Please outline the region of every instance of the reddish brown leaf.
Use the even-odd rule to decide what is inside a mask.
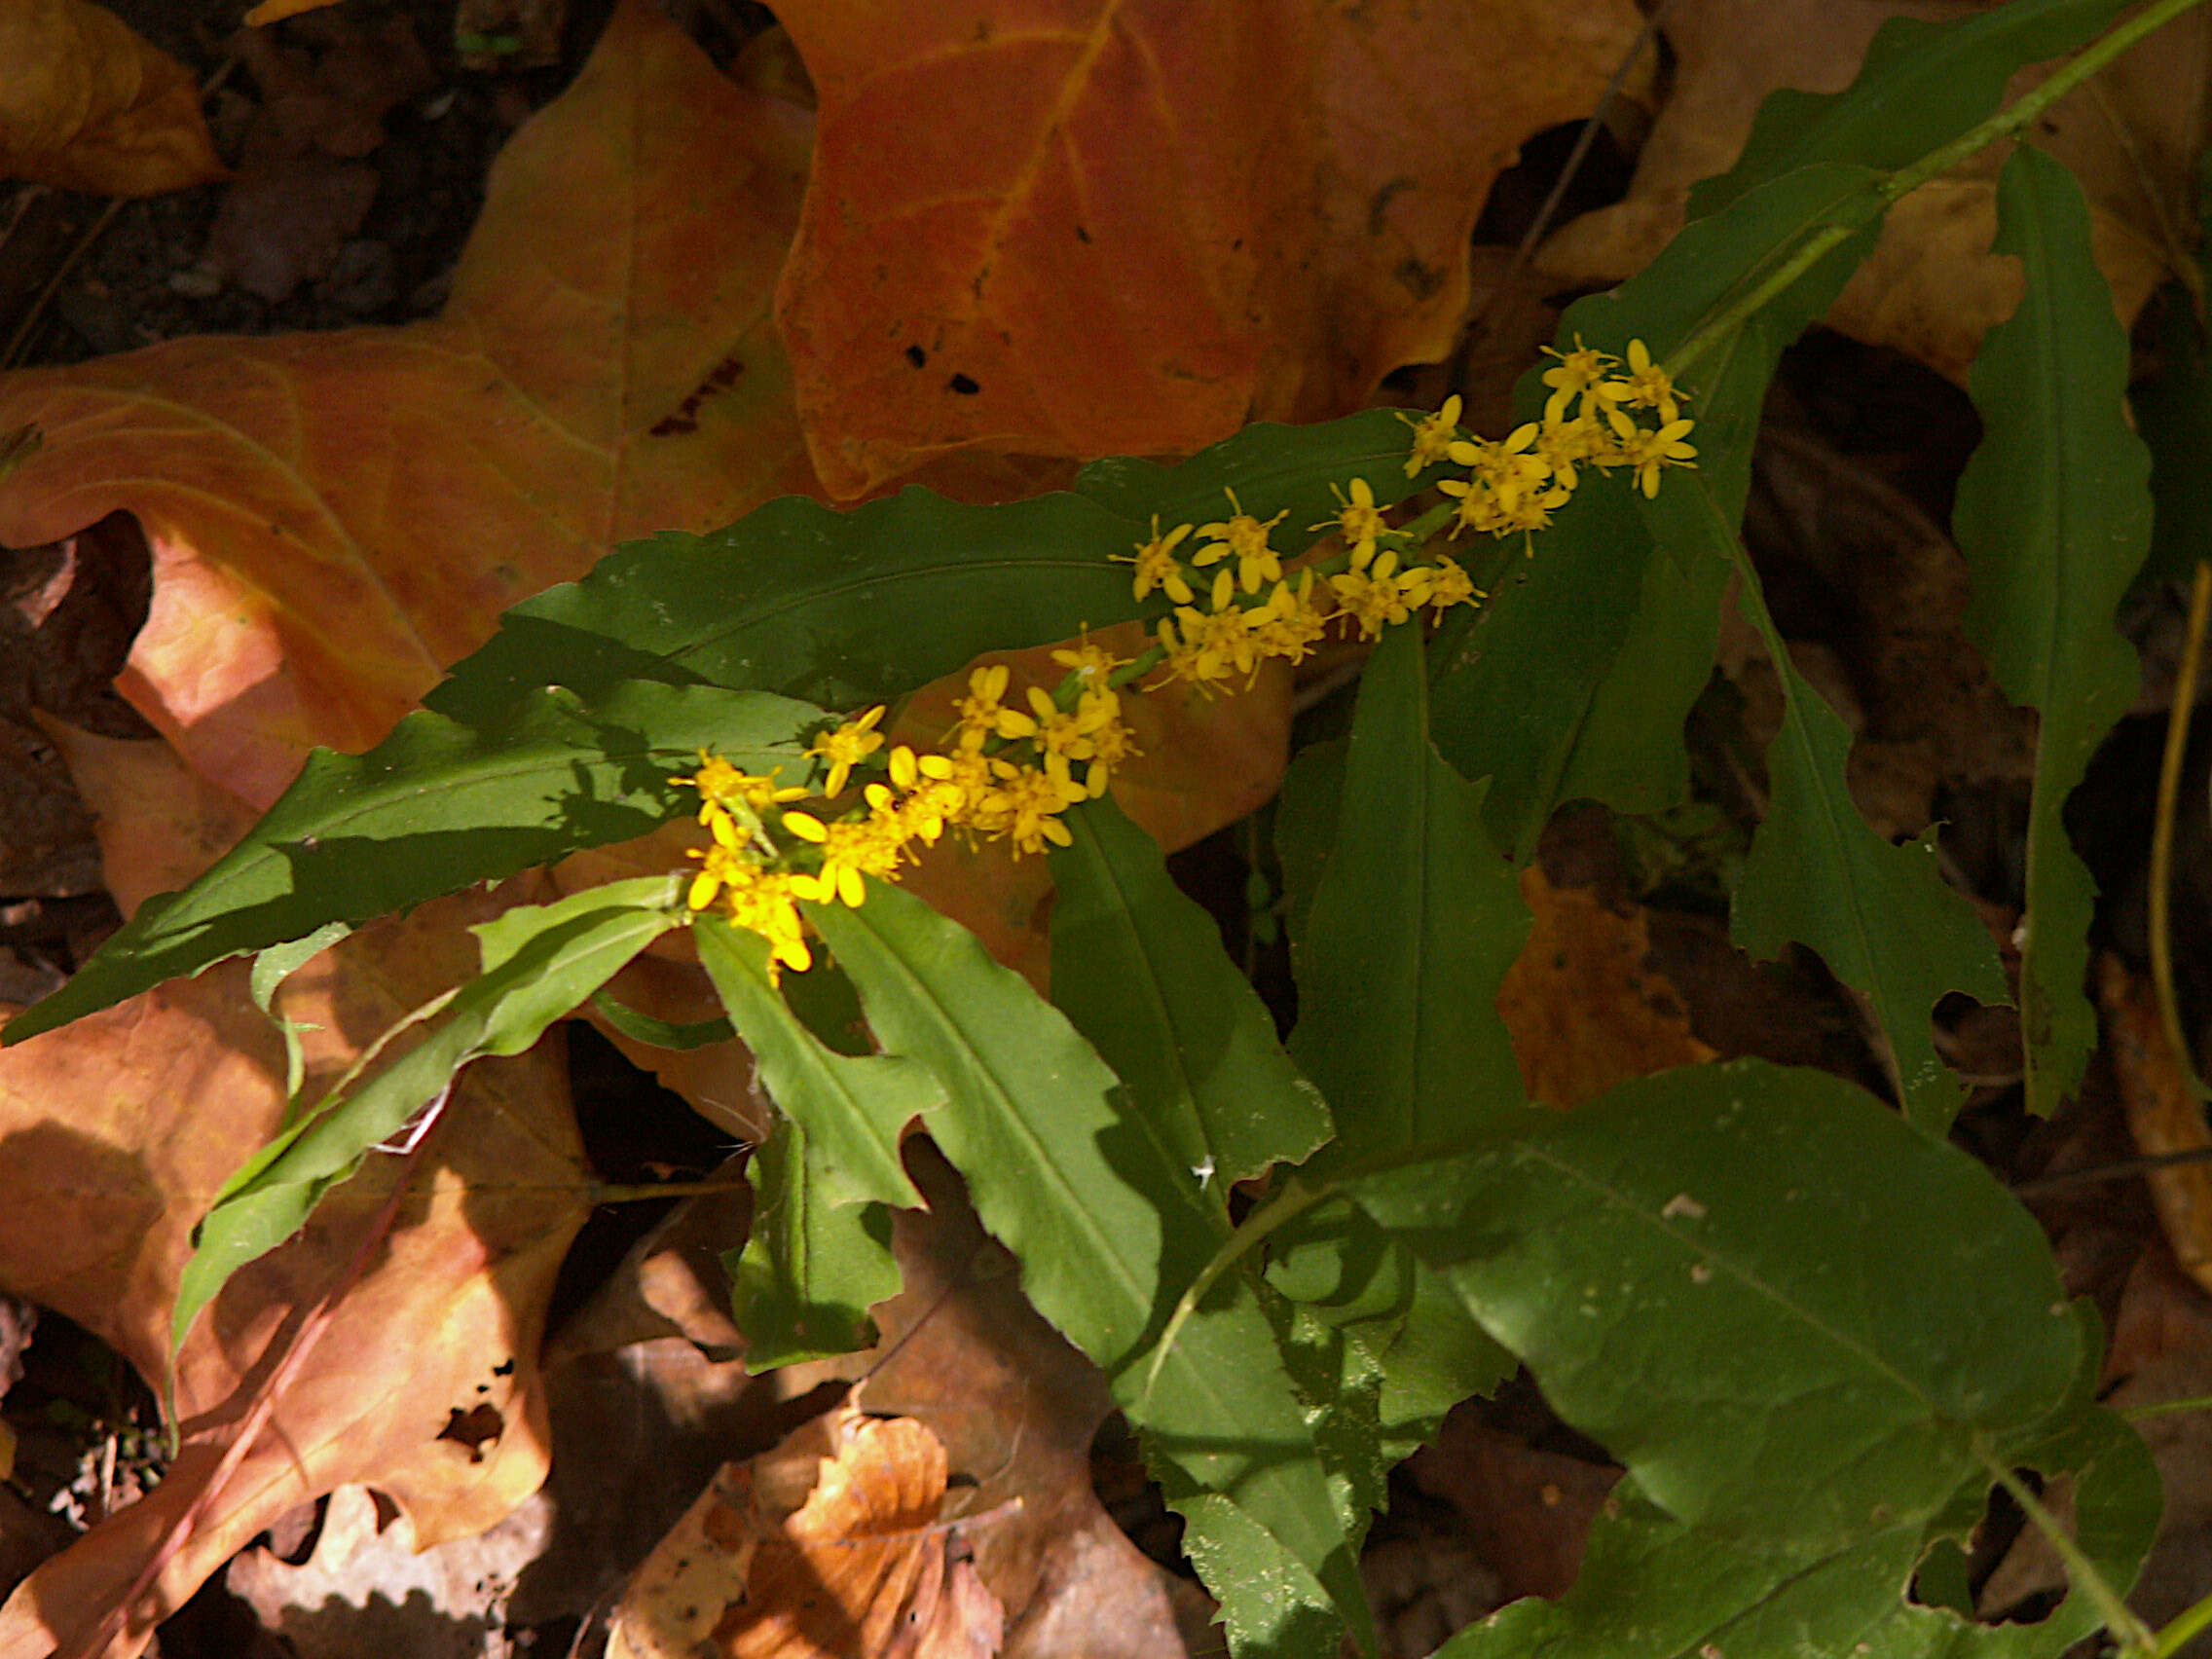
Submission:
[[[14,177],[92,194],[142,196],[185,188],[226,176],[202,118],[199,89],[189,70],[131,31],[114,14],[87,0],[13,0],[0,11],[0,179]]]
[[[914,1659],[987,1659],[999,1649],[1005,1620],[1000,1606],[979,1583],[956,1524],[939,1525],[948,1476],[944,1446],[912,1419],[870,1419],[849,1406],[798,1432],[800,1445],[761,1459],[761,1467],[728,1464],[640,1571],[624,1600],[608,1648],[609,1659],[687,1659],[702,1654],[740,1659],[847,1659],[853,1655],[904,1655]],[[793,1510],[784,1480],[794,1473],[806,1498]]]
[[[372,1484],[401,1504],[424,1543],[483,1530],[541,1483],[546,1463],[536,1358],[552,1277],[584,1212],[581,1166],[557,1044],[525,1058],[482,1063],[464,1077],[427,1171],[375,1268],[346,1301],[308,1369],[280,1399],[271,1426],[157,1586],[161,1610],[173,1607],[278,1513],[344,1483]],[[0,1054],[0,1280],[93,1330],[157,1384],[167,1375],[169,1308],[194,1226],[220,1182],[277,1125],[285,1106],[277,1034],[245,996],[243,962],[220,967]],[[162,1484],[39,1569],[0,1609],[0,1654],[36,1653],[94,1627],[168,1529],[193,1504],[298,1315],[328,1290],[389,1185],[392,1161],[373,1159],[361,1178],[337,1194],[301,1236],[238,1275],[194,1331],[175,1369],[184,1451]],[[479,896],[439,903],[355,939],[302,970],[285,988],[279,1012],[320,1027],[307,1037],[313,1076],[327,1082],[396,1016],[461,974],[474,942],[460,927],[507,902]],[[443,1435],[456,1414],[479,1413],[473,1447]],[[135,1652],[147,1633],[143,1622],[113,1652]]]
[[[1510,1030],[1527,1088],[1538,1099],[1560,1106],[1579,1105],[1622,1082],[1674,1066],[1709,1062],[1715,1052],[1691,1033],[1685,1010],[1665,977],[1646,964],[1652,946],[1641,907],[1615,910],[1587,889],[1556,888],[1532,866],[1521,877],[1522,890],[1536,915],[1527,945],[1501,984],[1497,1005]]]
[[[444,315],[414,327],[248,340],[190,339],[78,366],[0,379],[0,428],[36,420],[47,441],[0,489],[0,544],[55,541],[119,509],[136,515],[154,551],[154,605],[120,686],[198,772],[260,807],[276,797],[313,743],[357,750],[378,739],[448,663],[487,638],[500,609],[548,584],[579,575],[615,540],[667,528],[701,530],[726,523],[769,495],[811,487],[764,299],[786,246],[808,159],[806,114],[734,87],[651,5],[624,4],[573,88],[520,130],[501,155]],[[727,383],[695,406],[691,430],[652,433],[720,369]]]
[[[946,450],[975,446],[1066,456],[1193,451],[1251,418],[1317,419],[1356,408],[1389,368],[1444,352],[1466,303],[1468,235],[1493,177],[1531,131],[1587,113],[1638,28],[1626,1],[1474,0],[1443,8],[1400,0],[1328,9],[1273,0],[1190,6],[1175,0],[914,0],[864,9],[808,0],[779,9],[821,95],[821,147],[799,236],[777,296],[816,465],[833,497],[855,497]]]

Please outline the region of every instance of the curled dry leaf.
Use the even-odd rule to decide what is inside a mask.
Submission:
[[[1553,887],[1537,866],[1523,871],[1520,886],[1536,918],[1529,940],[1501,985],[1498,1000],[1528,1089],[1533,1098],[1564,1107],[1578,1105],[1626,1081],[1671,1067],[1712,1061],[1716,1052],[1693,1035],[1681,1001],[1664,976],[1646,964],[1652,947],[1641,906],[1616,910],[1588,889]]]
[[[203,120],[199,87],[186,67],[131,31],[112,13],[88,0],[11,0],[0,12],[0,179],[14,178],[94,194],[134,197],[186,188],[227,176]]]
[[[1446,352],[1467,303],[1469,235],[1493,179],[1532,132],[1588,114],[1639,28],[1626,0],[1464,0],[1446,7],[1400,0],[1324,7],[1275,0],[1192,6],[1177,0],[1031,0],[984,7],[919,0],[864,8],[805,0],[778,8],[820,93],[821,148],[798,239],[777,297],[815,463],[833,498],[857,497],[940,452],[973,446],[1071,456],[1195,451],[1253,418],[1313,420],[1356,409],[1389,369]]]
[[[1665,31],[1677,62],[1671,91],[1646,141],[1627,199],[1572,221],[1544,244],[1537,262],[1562,284],[1608,286],[1643,268],[1680,228],[1690,186],[1733,166],[1762,98],[1780,87],[1833,93],[1851,83],[1879,25],[1893,16],[1951,18],[1966,8],[1878,0],[1682,0],[1668,11]],[[2170,271],[2192,194],[2191,171],[2204,141],[2198,114],[2209,36],[2202,14],[2191,14],[2160,30],[2040,118],[2036,141],[2074,168],[2092,202],[2094,253],[2126,321]],[[2009,147],[1999,145],[1891,206],[1880,242],[1828,313],[1829,325],[1865,342],[1895,347],[1961,382],[1987,327],[2012,313],[2021,289],[2017,261],[1988,252],[1995,224],[1995,180]],[[2034,69],[2014,78],[2007,98],[2017,97],[2041,77]]]
[[[977,1578],[960,1522],[941,1520],[948,1470],[943,1444],[914,1419],[867,1419],[850,1404],[797,1432],[794,1445],[750,1464],[727,1464],[640,1571],[625,1596],[608,1650],[610,1659],[847,1659],[862,1654],[932,1659],[987,1659],[1000,1650],[1004,1611]]]
[[[284,1510],[346,1483],[372,1485],[398,1502],[424,1544],[483,1531],[543,1482],[547,1440],[536,1360],[552,1280],[584,1211],[585,1169],[570,1114],[558,1043],[514,1059],[482,1062],[463,1077],[426,1170],[381,1256],[354,1289],[251,1454],[158,1581],[154,1604],[109,1651],[119,1659],[143,1645],[151,1625]],[[285,1064],[276,1033],[245,994],[246,963],[233,962],[0,1052],[0,1282],[93,1330],[159,1388],[168,1373],[169,1312],[194,1226],[217,1187],[282,1121]],[[373,1158],[361,1177],[336,1194],[300,1236],[239,1274],[191,1333],[174,1370],[183,1450],[159,1486],[44,1565],[0,1608],[0,1654],[41,1654],[87,1635],[197,1498],[298,1318],[329,1290],[390,1186],[392,1161]],[[281,991],[278,1013],[316,1028],[304,1034],[311,1079],[326,1084],[399,1014],[461,975],[475,943],[463,930],[512,900],[443,900],[353,939],[302,969]]]

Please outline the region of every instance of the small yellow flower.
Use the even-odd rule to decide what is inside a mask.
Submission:
[[[1480,600],[1488,596],[1475,587],[1464,569],[1448,556],[1440,556],[1435,559],[1426,604],[1433,608],[1434,615],[1440,621],[1445,610],[1456,606]]]
[[[1280,579],[1279,556],[1269,546],[1269,532],[1287,515],[1287,507],[1264,522],[1244,512],[1234,490],[1226,490],[1233,511],[1232,518],[1198,527],[1198,535],[1210,543],[1194,557],[1194,566],[1203,569],[1233,555],[1237,561],[1237,583],[1245,593],[1257,593],[1265,582]]]
[[[1622,461],[1634,468],[1639,485],[1647,498],[1657,496],[1660,469],[1668,465],[1694,465],[1697,449],[1681,440],[1693,429],[1694,422],[1676,419],[1649,432],[1638,427],[1617,410],[1611,415]]]
[[[1294,663],[1303,662],[1313,645],[1323,637],[1333,609],[1314,601],[1314,571],[1305,571],[1296,591],[1285,581],[1277,584],[1266,605],[1257,608],[1252,633],[1261,653]]]
[[[1652,361],[1647,347],[1640,338],[1629,343],[1626,375],[1602,381],[1594,389],[1597,397],[1613,406],[1647,407],[1656,410],[1661,426],[1673,424],[1679,417],[1677,391],[1666,370]]]
[[[1402,414],[1398,417],[1414,427],[1413,448],[1404,468],[1406,477],[1413,478],[1425,467],[1437,464],[1446,459],[1447,446],[1456,437],[1463,399],[1455,393],[1436,411],[1418,421]]]
[[[699,770],[691,777],[671,777],[671,782],[697,788],[703,798],[698,820],[703,826],[710,823],[710,814],[742,806],[756,816],[770,806],[805,797],[809,793],[805,788],[778,786],[775,781],[781,774],[780,767],[765,777],[749,774],[722,757],[701,750]]]
[[[1087,691],[1104,685],[1113,673],[1130,660],[1117,657],[1108,649],[1091,642],[1087,636],[1078,645],[1052,650],[1051,660],[1079,676]],[[1191,603],[1187,592],[1181,603]]]
[[[1361,568],[1372,555],[1379,537],[1388,533],[1388,527],[1376,502],[1372,488],[1363,477],[1350,480],[1348,498],[1344,490],[1332,482],[1330,487],[1340,505],[1340,511],[1334,518],[1309,528],[1315,532],[1335,528],[1351,554],[1353,568]]]
[[[1579,414],[1590,414],[1597,399],[1596,387],[1619,359],[1599,350],[1585,347],[1577,334],[1574,350],[1563,353],[1547,346],[1546,353],[1559,359],[1558,366],[1544,372],[1541,383],[1552,389],[1543,418],[1547,425],[1561,424],[1567,404],[1579,400]]]
[[[1133,556],[1111,555],[1113,562],[1130,563],[1135,567],[1133,596],[1141,602],[1156,586],[1162,589],[1176,604],[1192,603],[1192,595],[1174,554],[1175,548],[1193,533],[1194,525],[1185,523],[1162,535],[1157,514],[1152,517],[1152,539],[1137,546]]]
[[[1384,551],[1366,572],[1346,572],[1330,577],[1330,584],[1337,596],[1343,613],[1358,621],[1363,639],[1379,638],[1383,626],[1404,622],[1427,598],[1431,576],[1421,568],[1396,572],[1396,554]]]
[[[961,747],[980,748],[989,737],[1017,737],[1023,719],[1017,712],[1005,709],[1002,702],[1010,681],[1010,666],[1002,663],[973,669],[969,679],[970,692],[954,704],[959,719],[950,736],[956,737]]]
[[[822,736],[805,752],[810,756],[829,760],[830,770],[823,793],[832,796],[842,793],[855,766],[882,746],[885,737],[875,727],[886,712],[885,705],[877,705],[855,719],[847,721]]]

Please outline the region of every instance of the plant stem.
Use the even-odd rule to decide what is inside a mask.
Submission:
[[[2159,1641],[2124,1602],[2053,1515],[2006,1463],[1979,1445],[1975,1453],[1998,1484],[2007,1492],[2061,1557],[2077,1589],[2089,1598],[2123,1653],[2153,1655],[2171,1650],[2160,1648]]]
[[[2037,119],[2049,106],[2143,38],[2203,0],[2157,0],[2088,46],[2030,92],[1947,144],[1879,180],[1871,189],[1867,218],[1991,145],[2016,133]],[[1698,326],[1669,354],[1662,366],[1679,382],[1691,367],[1862,228],[1864,217],[1854,222],[1822,224],[1765,276]]]
[[[2148,875],[2149,951],[2155,999],[2173,1058],[2199,1103],[2209,1097],[2206,1086],[2197,1069],[2194,1048],[2184,1031],[2174,980],[2170,933],[2170,900],[2174,835],[2184,765],[2208,613],[2212,611],[2212,564],[2198,562],[2191,590],[2184,647],[2178,670],[2160,767]]]

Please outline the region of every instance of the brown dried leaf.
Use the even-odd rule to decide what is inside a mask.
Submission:
[[[1021,0],[1021,4],[848,7],[811,1],[778,8],[820,93],[821,146],[799,237],[777,296],[816,466],[833,498],[858,497],[934,454],[974,445],[1070,456],[1194,451],[1254,418],[1312,420],[1357,408],[1390,368],[1445,352],[1468,301],[1468,237],[1493,178],[1531,132],[1588,112],[1638,29],[1636,11],[1621,0],[1468,0],[1444,8],[1401,0],[1322,9],[1288,0],[1188,6],[1176,0]]]
[[[203,120],[198,86],[189,70],[129,29],[114,14],[88,0],[12,0],[0,10],[0,180],[11,177],[95,194],[135,197],[181,189],[227,176]]]
[[[398,1501],[425,1544],[493,1526],[543,1481],[546,1435],[536,1358],[551,1281],[583,1212],[583,1169],[557,1042],[519,1059],[483,1062],[463,1076],[426,1173],[378,1262],[343,1304],[310,1365],[278,1402],[272,1425],[158,1582],[154,1608],[109,1650],[134,1654],[151,1626],[280,1513],[342,1484],[370,1484]],[[0,1053],[0,1283],[91,1328],[158,1386],[166,1378],[169,1312],[193,1227],[219,1184],[282,1120],[284,1064],[276,1032],[245,996],[245,963],[232,962]],[[183,1346],[174,1375],[184,1449],[161,1485],[39,1568],[0,1609],[0,1654],[43,1653],[92,1629],[171,1526],[193,1506],[298,1316],[328,1290],[391,1181],[391,1161],[372,1159],[362,1176],[334,1196],[300,1236],[236,1276]],[[327,1081],[401,1012],[461,976],[475,941],[461,928],[508,903],[480,895],[437,903],[358,937],[305,968],[283,988],[280,1013],[320,1028],[307,1036],[312,1076]],[[468,1414],[493,1435],[456,1440],[446,1430]]]
[[[1709,1062],[1716,1053],[1693,1035],[1680,1000],[1665,977],[1647,965],[1652,945],[1641,906],[1617,910],[1584,888],[1554,888],[1537,866],[1523,871],[1520,886],[1536,918],[1527,943],[1501,985],[1497,1001],[1531,1097],[1564,1107],[1578,1105],[1624,1082],[1671,1067]]]
[[[1850,84],[1878,26],[1892,15],[1954,18],[1962,6],[1902,0],[1682,0],[1668,12],[1665,33],[1677,58],[1673,88],[1642,151],[1629,197],[1566,225],[1540,251],[1539,264],[1562,283],[1609,285],[1641,269],[1679,229],[1690,185],[1732,166],[1765,93],[1784,86],[1829,93]],[[2036,141],[2073,167],[2091,199],[2095,254],[2126,322],[2168,273],[2204,133],[2202,89],[2210,35],[2200,14],[2167,25],[2040,118]],[[1860,340],[1893,347],[1961,380],[1988,325],[2011,313],[2019,295],[2018,262],[1988,253],[1995,221],[1995,179],[2008,148],[2000,145],[1893,205],[1879,245],[1828,313],[1830,325]],[[2042,77],[2029,69],[2007,90],[2015,98]]]
[[[2111,1060],[2129,1128],[2141,1153],[2153,1157],[2212,1153],[2212,1130],[2208,1130],[2203,1110],[2168,1042],[2150,983],[2108,952],[2097,964],[2097,991],[2104,1010]],[[2212,1162],[2197,1161],[2147,1171],[2146,1176],[2167,1240],[2182,1268],[2201,1285],[2212,1291]]]
[[[756,1466],[729,1463],[640,1571],[625,1597],[608,1648],[609,1659],[689,1659],[706,1654],[740,1659],[849,1659],[853,1655],[910,1655],[914,1659],[986,1659],[1000,1650],[1004,1619],[998,1602],[979,1585],[958,1523],[939,1524],[948,1477],[944,1447],[913,1419],[867,1419],[850,1404],[797,1433],[806,1447],[828,1440],[828,1456],[783,1454],[782,1462],[813,1462],[817,1472],[801,1505],[790,1509],[774,1453]]]

